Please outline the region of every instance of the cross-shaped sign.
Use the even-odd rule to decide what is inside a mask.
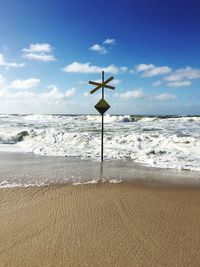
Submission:
[[[105,101],[104,96],[104,88],[106,88],[114,90],[116,88],[107,84],[115,78],[113,77],[111,77],[104,81],[104,71],[102,71],[102,82],[89,81],[89,85],[90,84],[97,86],[92,90],[89,92],[92,94],[94,93],[101,88],[102,88],[102,98],[95,106],[95,107],[102,116],[102,123],[101,140],[101,161],[103,161],[103,141],[104,123],[104,114],[110,107],[110,105]]]
[[[99,89],[103,87],[106,88],[114,90],[116,88],[114,87],[106,84],[109,82],[114,79],[114,77],[110,77],[110,78],[103,82],[102,80],[102,83],[95,82],[93,81],[89,81],[89,85],[90,84],[98,86],[91,91],[89,92],[92,94],[98,90]]]

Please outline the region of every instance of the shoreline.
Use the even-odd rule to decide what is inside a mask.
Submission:
[[[0,188],[0,217],[1,221],[0,234],[0,261],[3,266],[198,266],[200,260],[199,251],[200,247],[199,243],[200,235],[199,231],[200,223],[200,187],[151,185],[129,182],[123,182],[116,184],[104,183],[81,185],[57,184],[40,187],[6,188]]]
[[[40,156],[32,154],[14,153],[6,153],[0,152],[0,188],[8,185],[8,187],[15,186],[39,185],[41,186],[53,183],[58,184],[67,183],[71,184],[88,183],[94,183],[97,181],[106,181],[121,182],[119,181],[128,182],[140,182],[148,183],[152,181],[152,183],[169,184],[179,185],[183,184],[189,186],[200,186],[200,181],[199,172],[170,169],[162,169],[142,166],[131,161],[106,161],[101,164],[101,162],[95,161],[76,159],[72,159],[60,157]]]

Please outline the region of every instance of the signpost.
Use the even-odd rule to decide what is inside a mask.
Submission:
[[[115,78],[113,77],[111,77],[104,81],[104,71],[102,71],[102,81],[101,83],[92,81],[89,81],[89,84],[97,86],[92,90],[89,92],[92,94],[94,93],[101,88],[102,90],[102,98],[95,106],[95,107],[97,110],[102,116],[102,121],[101,138],[101,160],[103,163],[103,143],[104,125],[104,114],[110,107],[110,105],[105,101],[104,96],[104,88],[106,88],[114,90],[116,88],[107,84]]]

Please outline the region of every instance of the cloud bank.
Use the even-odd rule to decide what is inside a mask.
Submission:
[[[8,87],[10,89],[15,89],[24,90],[31,89],[37,87],[40,83],[40,79],[30,78],[29,79],[23,80],[18,79],[13,81]]]
[[[136,72],[142,72],[144,77],[149,77],[168,74],[173,70],[170,67],[166,66],[156,66],[152,64],[140,64],[136,66],[135,69]]]
[[[86,63],[74,62],[70,64],[65,66],[62,70],[65,72],[72,73],[99,73],[103,71],[113,74],[117,74],[119,71],[118,67],[117,67],[114,65],[113,64],[106,67],[102,67],[94,65],[92,65],[88,62]]]
[[[144,93],[142,88],[138,88],[138,89],[128,91],[121,93],[117,93],[113,96],[125,99],[132,99],[130,98],[137,99],[144,99],[157,100],[164,101],[171,100],[176,98],[176,95],[166,93],[158,94],[159,95],[148,94]]]
[[[50,90],[43,92],[38,92],[38,93],[28,90],[24,90],[14,91],[8,88],[0,89],[0,112],[18,113],[20,112],[24,113],[45,112],[49,112],[51,109],[51,112],[62,112],[62,109],[70,104],[69,100],[76,92],[75,88],[72,88],[63,92],[58,89],[55,85],[51,85],[46,88]]]

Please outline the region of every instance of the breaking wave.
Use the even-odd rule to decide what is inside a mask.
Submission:
[[[1,133],[0,131],[0,144],[15,144],[19,142],[23,141],[24,137],[28,135],[29,135],[27,131],[22,131],[15,134],[13,133]]]
[[[154,167],[183,169],[200,171],[200,117],[149,117],[122,115],[124,116],[117,116],[105,115],[105,151],[104,153],[105,159],[131,160],[144,165]],[[70,116],[56,115],[0,115],[0,144],[7,144],[16,149],[16,147],[24,151],[47,156],[60,156],[80,158],[86,158],[98,160],[100,156],[100,137],[101,131],[100,126],[101,120],[101,116],[85,115],[74,115]]]

